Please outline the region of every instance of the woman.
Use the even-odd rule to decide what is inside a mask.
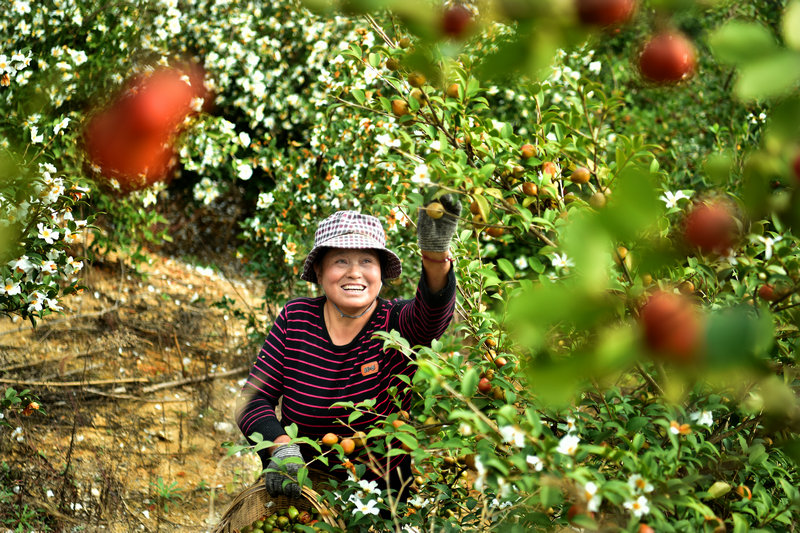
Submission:
[[[284,494],[297,497],[300,493],[299,484],[287,481],[316,453],[311,447],[290,444],[284,426],[297,424],[298,435],[318,440],[328,432],[344,437],[352,437],[354,430],[368,432],[371,426],[386,416],[411,406],[406,384],[397,375],[413,376],[415,369],[406,356],[396,350],[383,348],[383,342],[373,338],[374,332],[396,330],[412,345],[428,345],[442,334],[451,320],[454,308],[456,284],[449,249],[461,209],[459,201],[446,196],[440,200],[445,210],[444,217],[433,219],[422,208],[417,223],[418,244],[422,254],[422,272],[414,300],[388,300],[378,297],[384,280],[395,278],[402,272],[399,257],[385,247],[385,234],[377,218],[351,211],[340,211],[323,220],[316,231],[314,246],[306,259],[301,279],[320,285],[324,295],[316,298],[299,298],[289,301],[279,314],[243,387],[237,412],[237,424],[250,442],[253,432],[276,444],[272,447],[258,451],[265,469],[265,486],[272,495]],[[410,456],[403,454],[379,461],[388,475],[389,487],[400,496],[410,484]],[[340,401],[357,403],[374,398],[376,414],[369,413],[354,421],[349,429],[338,421],[347,422],[352,410],[331,406]],[[384,489],[383,476],[368,469],[365,478],[378,481]],[[344,469],[330,469],[335,463],[332,459],[328,471],[341,476]],[[281,420],[276,417],[275,407],[281,397]],[[391,386],[400,391],[397,398],[390,396]],[[364,449],[356,448],[353,455],[358,456]]]

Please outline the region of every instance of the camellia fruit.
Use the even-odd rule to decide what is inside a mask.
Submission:
[[[337,435],[332,433],[326,433],[322,438],[322,443],[327,446],[331,447],[337,443],[338,443],[339,439]]]
[[[425,84],[426,80],[425,76],[419,72],[413,72],[408,75],[407,80],[409,84],[413,87],[417,88],[421,88]]]
[[[486,233],[492,237],[496,238],[502,236],[504,233],[504,228],[493,226],[488,228],[487,227]]]
[[[764,300],[770,302],[777,300],[780,297],[774,286],[770,284],[764,284],[759,287],[757,292],[759,297]]]
[[[597,191],[591,196],[589,200],[589,204],[596,209],[601,209],[606,205],[607,201],[605,194],[603,192]]]
[[[696,65],[696,54],[694,46],[690,40],[680,33],[676,32],[665,32],[653,36],[643,47],[638,60],[639,70],[643,77],[653,82],[663,84],[676,83],[692,75]]]
[[[522,146],[520,150],[522,159],[530,159],[536,155],[536,148],[533,144],[527,143]]]
[[[798,155],[794,158],[793,165],[793,169],[795,176],[795,180],[796,178],[799,182],[800,180],[800,153],[798,153]]]
[[[459,98],[459,84],[457,83],[452,83],[447,87],[446,91],[446,95],[451,98]]]
[[[573,183],[580,184],[584,184],[589,182],[591,175],[590,171],[584,167],[578,167],[574,171],[569,178]]]
[[[576,7],[579,19],[583,24],[597,26],[607,26],[621,24],[629,20],[634,12],[635,4],[635,0],[576,0]]]
[[[445,212],[444,208],[442,204],[438,202],[431,202],[426,208],[426,212],[427,216],[433,219],[441,219]]]
[[[488,378],[484,377],[479,380],[477,387],[479,391],[484,394],[488,394],[492,388],[492,383]]]
[[[395,58],[388,58],[385,64],[387,69],[391,71],[397,71],[400,67],[400,62]]]
[[[558,171],[557,166],[553,163],[548,161],[543,164],[542,168],[542,172],[551,176],[554,177],[557,175]]]
[[[688,297],[670,292],[659,291],[652,294],[640,311],[640,321],[646,345],[655,355],[674,362],[683,363],[688,363],[695,360],[702,343],[702,333],[701,320],[698,310]]]
[[[653,528],[646,524],[642,523],[643,524],[639,524],[638,531],[638,533],[655,533],[655,531]]]
[[[739,225],[733,213],[732,207],[725,201],[718,200],[696,204],[686,216],[685,222],[684,237],[687,243],[698,248],[705,253],[715,253],[724,255],[736,244],[740,235]]]
[[[352,454],[355,449],[355,441],[349,437],[342,439],[340,444],[345,454]]]
[[[177,127],[192,111],[192,101],[194,93],[189,77],[180,70],[172,68],[163,68],[156,71],[130,89],[118,104],[124,106],[128,126],[135,131],[144,132],[163,132]]]
[[[441,24],[441,29],[443,34],[448,37],[456,39],[462,39],[469,34],[473,23],[473,14],[465,5],[458,4],[447,7],[442,15]]]
[[[407,102],[401,99],[395,99],[391,101],[391,105],[392,111],[397,117],[401,117],[409,114],[409,108]]]
[[[538,187],[535,183],[529,182],[524,182],[522,185],[522,190],[525,195],[530,196],[538,196]]]

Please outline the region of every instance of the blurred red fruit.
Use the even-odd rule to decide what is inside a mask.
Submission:
[[[800,180],[800,153],[798,153],[793,162],[793,169],[795,176],[795,180],[796,178],[799,182]]]
[[[583,24],[599,26],[609,26],[623,23],[629,20],[634,10],[635,4],[635,0],[577,0],[576,6],[579,19]]]
[[[771,302],[776,300],[780,297],[774,286],[769,284],[764,284],[759,287],[757,292],[758,296],[763,300]]]
[[[641,523],[643,524],[639,524],[638,533],[655,533],[654,529],[648,525]]]
[[[194,93],[188,76],[179,70],[171,68],[163,68],[154,72],[129,89],[117,103],[124,111],[128,124],[132,129],[143,132],[161,132],[168,129],[177,128],[192,111],[192,101]]]
[[[712,253],[724,254],[735,245],[739,237],[739,226],[733,214],[732,208],[723,201],[714,201],[707,203],[701,203],[692,208],[686,217],[685,226],[685,239],[689,244],[698,248],[705,253]]]
[[[471,11],[466,7],[459,4],[447,7],[443,14],[441,23],[442,31],[446,36],[457,39],[464,38],[469,32],[473,22],[473,16]]]
[[[643,330],[645,343],[654,354],[674,362],[685,363],[693,361],[697,355],[701,344],[702,329],[699,313],[689,298],[685,296],[667,292],[659,291],[651,296],[640,312],[640,320]]]
[[[658,83],[676,83],[692,75],[696,64],[696,55],[694,45],[682,34],[675,32],[665,32],[654,36],[645,44],[639,57],[639,69],[642,75],[649,80]]]
[[[486,394],[491,391],[492,387],[491,381],[488,378],[484,377],[479,380],[478,387],[478,389],[481,393]]]

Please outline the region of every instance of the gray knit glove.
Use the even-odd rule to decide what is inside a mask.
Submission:
[[[265,487],[269,494],[274,497],[283,494],[289,497],[299,498],[301,494],[301,487],[296,483],[297,473],[303,466],[305,462],[297,444],[282,444],[271,455],[272,458],[267,467],[268,470],[265,474]],[[290,458],[299,458],[300,462],[284,462]],[[290,478],[296,481],[289,483],[284,487],[284,482]]]
[[[444,206],[445,213],[441,218],[435,219],[428,216],[426,209],[421,208],[417,224],[418,244],[421,251],[442,252],[449,250],[451,241],[457,227],[458,217],[461,212],[461,204],[457,197],[451,194],[447,194],[436,200]]]

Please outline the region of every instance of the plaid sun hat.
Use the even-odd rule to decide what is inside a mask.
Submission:
[[[327,248],[364,249],[377,249],[381,257],[382,278],[387,279],[392,279],[400,276],[402,269],[399,257],[394,253],[386,248],[386,239],[384,230],[379,220],[375,217],[359,213],[355,211],[338,211],[320,222],[316,232],[313,248],[306,258],[301,279],[314,283],[318,283],[317,277],[313,267],[320,252]]]

